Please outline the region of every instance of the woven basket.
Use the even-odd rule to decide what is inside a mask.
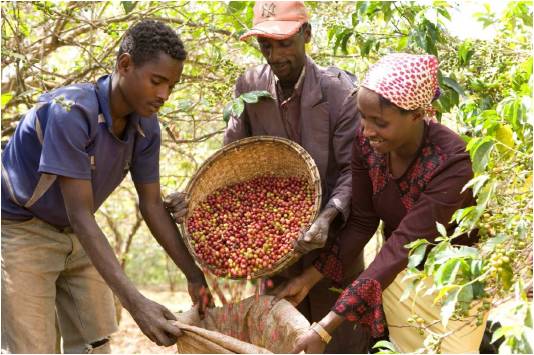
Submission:
[[[191,237],[188,231],[187,222],[192,213],[211,193],[220,188],[249,180],[261,176],[296,177],[307,179],[310,186],[315,191],[315,198],[312,216],[305,227],[308,228],[319,213],[322,194],[320,176],[316,164],[310,155],[299,145],[287,139],[269,136],[255,136],[236,141],[222,148],[206,160],[191,179],[187,186],[185,191],[190,200],[187,214],[184,219],[184,223],[180,225],[181,232],[186,245],[192,256],[201,267],[211,270],[213,268],[197,256],[191,243]],[[272,268],[261,269],[249,276],[253,279],[273,275],[297,261],[301,254],[291,251],[276,262]]]

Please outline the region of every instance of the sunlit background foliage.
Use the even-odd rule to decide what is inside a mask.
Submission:
[[[461,316],[469,306],[494,307],[506,302],[506,310],[493,316],[502,326],[494,335],[503,339],[501,352],[532,353],[532,320],[526,290],[532,287],[532,2],[501,2],[498,11],[481,3],[464,22],[455,19],[466,5],[459,2],[360,1],[356,2],[308,2],[314,39],[307,49],[310,56],[321,66],[337,65],[361,78],[370,64],[386,53],[397,51],[434,54],[439,58],[442,95],[435,105],[437,117],[464,137],[473,161],[475,177],[469,185],[476,192],[478,206],[458,211],[455,217],[460,224],[458,232],[479,229],[482,239],[475,249],[454,247],[454,236],[443,235],[425,262],[423,272],[415,268],[428,248],[427,241],[413,242],[410,261],[412,292],[417,289],[417,280],[425,276],[433,276],[442,306],[442,320]],[[2,119],[2,145],[9,139],[20,117],[35,101],[39,94],[57,87],[81,81],[92,81],[113,70],[117,46],[126,28],[141,19],[156,19],[167,23],[181,34],[189,54],[182,81],[160,112],[163,139],[160,168],[164,193],[183,189],[199,165],[221,146],[225,123],[222,119],[223,106],[232,99],[234,81],[249,66],[263,62],[255,41],[241,42],[237,39],[252,23],[252,2],[1,2]],[[172,291],[184,282],[183,276],[152,239],[137,210],[136,192],[128,179],[109,199],[97,214],[99,223],[107,234],[128,275],[139,285],[167,285]],[[494,35],[484,39],[468,34],[477,23]],[[440,336],[430,336],[426,349],[439,349]]]

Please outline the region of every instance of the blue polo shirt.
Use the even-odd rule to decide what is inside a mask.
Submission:
[[[37,105],[23,116],[2,154],[2,171],[1,202],[2,218],[24,220],[34,216],[58,227],[64,227],[69,225],[65,207],[57,179],[33,205],[24,208],[34,191],[42,173],[79,179],[90,180],[92,184],[94,208],[94,213],[121,182],[129,171],[134,181],[138,183],[151,183],[159,181],[159,162],[160,130],[156,115],[149,117],[142,117],[131,113],[122,139],[117,138],[112,132],[112,121],[109,102],[111,76],[103,76],[94,84],[79,84],[63,87],[41,96]]]

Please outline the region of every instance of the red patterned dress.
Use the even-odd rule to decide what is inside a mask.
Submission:
[[[455,226],[448,224],[452,215],[457,209],[474,205],[474,199],[470,191],[461,192],[462,188],[473,176],[471,162],[463,141],[457,134],[437,122],[427,121],[425,125],[424,138],[416,156],[402,176],[396,178],[389,172],[388,155],[375,152],[359,130],[353,145],[352,170],[353,185],[351,214],[345,228],[329,251],[322,254],[314,263],[315,267],[327,277],[339,282],[349,270],[341,261],[351,259],[347,256],[357,256],[377,230],[380,220],[384,221],[384,234],[386,241],[376,258],[341,295],[332,310],[348,320],[369,327],[374,338],[384,336],[387,327],[382,304],[382,291],[390,285],[398,274],[407,267],[409,250],[403,246],[420,238],[432,239],[437,237],[436,222],[443,224],[451,231]],[[477,239],[473,236],[463,236],[456,241],[462,244],[473,244]]]

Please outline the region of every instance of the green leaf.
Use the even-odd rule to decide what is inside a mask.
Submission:
[[[243,99],[240,97],[239,97],[232,101],[231,110],[232,115],[237,116],[237,117],[241,115],[243,113],[245,106]]]
[[[461,264],[461,260],[457,259],[450,259],[439,267],[434,277],[434,280],[437,286],[441,286],[445,285],[450,284],[455,281],[457,273],[460,269]]]
[[[455,257],[458,258],[471,259],[475,259],[480,257],[480,254],[478,249],[474,247],[465,246],[461,246],[457,249],[456,250]]]
[[[340,45],[341,49],[344,54],[348,54],[348,50],[347,45],[350,38],[353,34],[353,32],[347,32],[343,37],[340,43]]]
[[[513,332],[514,328],[514,326],[503,326],[499,328],[493,333],[490,343],[493,343],[502,337],[508,334],[509,333]]]
[[[458,296],[460,289],[458,289],[453,291],[448,295],[441,308],[440,315],[443,326],[446,327],[450,318],[454,312],[458,298]]]
[[[459,47],[458,52],[458,56],[459,62],[461,66],[466,66],[474,53],[472,49],[472,43],[469,41],[464,41]]]
[[[449,20],[451,20],[451,16],[447,10],[443,8],[438,8],[437,10],[439,14],[440,14],[444,17]]]
[[[495,132],[495,138],[506,147],[514,148],[515,143],[514,141],[513,132],[512,128],[508,125],[503,124],[505,125],[498,125],[498,127],[496,131]],[[506,148],[501,146],[497,146],[500,152],[501,151]]]
[[[251,91],[240,95],[239,98],[241,98],[244,102],[249,103],[256,103],[258,102],[260,98],[266,98],[264,97],[272,98],[272,96],[268,91],[262,90],[260,91]]]
[[[410,251],[410,255],[408,259],[408,268],[413,268],[419,265],[424,258],[426,250],[428,244],[425,243],[418,246]]]
[[[230,102],[224,107],[223,112],[223,119],[226,124],[228,124],[230,117],[231,119],[232,106],[232,102]]]
[[[454,90],[458,95],[465,96],[465,93],[463,89],[453,78],[447,77],[443,77],[442,79],[442,83],[448,87]]]
[[[359,14],[361,15],[366,14],[367,9],[369,5],[369,2],[365,1],[360,1],[356,3],[356,7]]]
[[[490,178],[490,176],[486,174],[482,174],[482,175],[477,176],[472,179],[463,187],[461,192],[463,192],[470,188],[472,188],[473,192],[473,195],[477,195],[480,190],[484,185]]]
[[[7,103],[13,98],[13,94],[10,92],[6,92],[8,93],[3,93],[1,97],[1,108],[4,109]]]
[[[249,103],[257,103],[259,99],[259,97],[253,93],[251,92],[247,93],[245,93],[240,96],[240,97],[244,102]]]
[[[510,264],[506,264],[502,266],[502,270],[499,274],[499,277],[502,283],[503,289],[505,290],[509,290],[512,286],[512,282],[514,274],[513,270],[511,268]]]
[[[382,2],[382,12],[384,19],[385,23],[390,22],[392,16],[392,12],[390,7],[392,3],[388,2]]]
[[[525,313],[524,323],[527,327],[531,328],[533,327],[533,323],[531,310],[529,305],[527,302],[527,305]]]
[[[414,283],[409,283],[407,287],[404,288],[403,293],[402,293],[400,298],[399,301],[402,302],[406,301],[410,295],[414,288]]]
[[[430,251],[427,256],[427,258],[424,266],[424,270],[428,275],[433,274],[435,269],[438,265],[436,263],[436,256],[440,253],[441,253],[449,247],[449,243],[446,242],[442,242],[437,245],[433,248]]]
[[[423,244],[429,244],[429,241],[425,239],[419,239],[405,245],[404,247],[408,249],[412,249],[417,247]]]
[[[473,169],[476,172],[483,172],[486,168],[488,164],[491,152],[495,144],[493,140],[485,141],[481,144],[476,147],[472,153],[472,157]]]
[[[483,141],[487,141],[491,139],[488,137],[480,138],[482,137],[475,137],[471,139],[467,142],[466,149],[468,151],[472,151],[476,146],[480,145]]]
[[[328,30],[327,35],[327,39],[328,43],[331,43],[333,37],[336,35],[337,29],[336,27],[332,27]]]
[[[241,12],[246,6],[247,5],[245,1],[230,1],[228,4],[228,9],[232,14]]]
[[[397,51],[401,51],[405,49],[407,47],[408,43],[408,36],[403,36],[399,38],[397,42],[397,46],[396,47]]]
[[[485,284],[479,281],[477,281],[472,284],[473,290],[473,297],[476,299],[480,299],[486,296],[485,288]]]
[[[359,21],[359,16],[357,11],[356,11],[351,14],[351,23],[352,27],[356,27],[358,25]]]
[[[439,98],[435,103],[437,105],[440,112],[449,112],[452,106],[451,101],[451,96],[450,92],[445,92],[441,94]]]
[[[121,1],[121,4],[126,14],[128,14],[136,7],[137,3],[136,1]]]
[[[461,286],[454,284],[452,285],[446,285],[442,287],[439,288],[439,290],[438,294],[435,298],[433,302],[435,304],[437,304],[440,300],[451,292],[451,290],[459,289]]]
[[[472,285],[467,285],[463,287],[462,287],[458,295],[458,301],[463,302],[470,303],[473,299],[474,298],[473,289]]]
[[[524,331],[520,336],[520,340],[517,352],[516,353],[528,354],[532,354],[533,350],[531,344],[532,343],[531,336],[528,338]]]
[[[375,42],[373,39],[368,39],[360,45],[360,52],[363,57],[365,57],[369,56],[370,51],[372,47]]]
[[[436,224],[437,230],[440,235],[444,237],[447,237],[448,235],[447,231],[444,225],[438,222],[436,222]]]
[[[452,220],[457,223],[459,223],[465,218],[471,215],[475,208],[475,206],[471,206],[469,207],[457,210],[453,215]]]
[[[174,103],[175,106],[178,110],[183,112],[188,111],[194,106],[194,104],[191,100],[187,99],[179,99],[181,100],[176,100]]]
[[[330,286],[329,291],[331,291],[335,293],[341,294],[341,293],[345,290],[341,288],[331,287]]]
[[[382,341],[379,341],[373,345],[373,349],[385,349],[391,352],[392,353],[397,353],[398,351],[395,347],[391,342],[384,340],[380,340]],[[378,352],[381,353],[389,353],[387,352]]]
[[[342,42],[345,37],[349,32],[351,33],[353,32],[349,29],[344,28],[341,32],[337,32],[335,35],[336,39],[335,41],[333,50],[335,55],[337,52],[338,48],[340,48]]]
[[[505,241],[508,237],[504,234],[498,234],[498,235],[494,237],[487,240],[482,246],[482,252],[486,254],[487,254],[493,251],[496,247],[498,245]]]

